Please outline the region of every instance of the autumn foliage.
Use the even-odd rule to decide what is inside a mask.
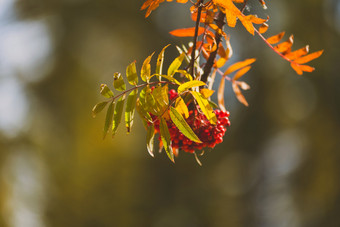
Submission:
[[[159,150],[164,149],[172,162],[180,151],[194,154],[199,163],[196,152],[206,149],[211,149],[217,144],[222,142],[226,131],[230,124],[229,119],[229,113],[226,109],[224,99],[225,83],[229,81],[238,100],[247,107],[248,103],[241,90],[251,89],[248,84],[240,80],[251,68],[256,59],[250,58],[233,64],[227,65],[233,54],[229,36],[224,31],[225,26],[234,27],[238,20],[251,35],[258,35],[264,42],[268,46],[283,59],[289,62],[293,70],[301,76],[304,72],[313,72],[314,68],[305,64],[321,56],[323,50],[309,54],[309,45],[296,50],[292,50],[294,39],[293,34],[286,40],[282,42],[285,32],[266,38],[262,35],[269,29],[268,18],[260,18],[252,14],[245,15],[244,10],[247,4],[247,0],[212,0],[208,1],[200,0],[195,1],[177,0],[178,3],[191,3],[190,12],[192,19],[195,23],[193,27],[177,29],[169,32],[172,36],[181,37],[192,37],[192,41],[188,45],[176,46],[179,56],[173,60],[167,70],[163,70],[163,65],[165,52],[169,45],[165,46],[158,54],[155,67],[150,67],[154,52],[145,59],[139,71],[135,61],[127,66],[125,78],[119,73],[114,74],[113,87],[120,93],[116,94],[106,85],[102,83],[100,92],[107,100],[96,104],[92,111],[94,116],[107,107],[106,117],[104,127],[104,137],[110,131],[114,136],[123,115],[128,134],[131,130],[136,110],[143,122],[147,132],[146,141],[148,151],[153,157],[155,148],[154,143],[157,133],[159,140]],[[140,10],[146,10],[145,17],[147,17],[166,0],[146,0]],[[218,83],[217,104],[213,103],[210,99],[214,92],[213,85],[217,74],[221,74],[221,79]],[[264,0],[258,0],[265,10],[267,8]],[[132,87],[127,88],[124,78]]]

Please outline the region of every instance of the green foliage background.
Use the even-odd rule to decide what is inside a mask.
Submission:
[[[334,11],[337,1],[313,0],[267,1],[271,18],[268,36],[284,30],[295,35],[296,49],[306,43],[311,44],[311,52],[325,48],[325,55],[311,64],[317,68],[315,72],[301,77],[296,75],[289,65],[269,50],[259,38],[250,36],[240,25],[238,32],[229,28],[235,61],[251,57],[258,59],[251,72],[244,76],[253,89],[245,93],[251,107],[246,108],[237,102],[232,92],[227,92],[226,105],[231,113],[231,126],[226,134],[224,142],[202,158],[203,168],[197,165],[192,155],[181,153],[174,166],[163,153],[152,158],[148,155],[145,143],[145,133],[140,121],[136,122],[130,135],[126,137],[125,128],[121,126],[115,138],[102,140],[102,125],[105,116],[101,114],[94,120],[91,116],[91,107],[101,100],[98,90],[101,83],[111,84],[114,71],[125,72],[125,67],[136,58],[139,68],[144,59],[154,51],[159,52],[167,43],[182,42],[167,34],[172,29],[190,26],[189,15],[184,5],[166,2],[145,21],[143,12],[138,11],[143,1],[90,0],[17,0],[13,7],[16,16],[9,21],[2,21],[10,28],[14,22],[38,22],[46,26],[51,51],[40,67],[28,72],[15,71],[11,74],[23,88],[28,108],[22,125],[15,133],[1,129],[0,134],[0,226],[152,226],[156,227],[179,226],[222,226],[340,226],[340,164],[340,95],[338,87],[340,83],[340,45],[339,12]],[[166,50],[166,65],[178,55],[173,47]],[[250,1],[251,10],[264,14],[258,7],[257,1]],[[35,79],[29,78],[26,74],[30,75],[43,74]],[[6,78],[4,71],[0,71],[0,79]],[[10,111],[0,107],[1,112]],[[41,69],[48,65],[48,70]]]

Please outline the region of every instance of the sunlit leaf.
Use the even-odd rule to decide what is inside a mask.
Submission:
[[[185,70],[177,70],[176,73],[179,73],[183,75],[189,80],[191,80],[189,81],[193,80],[192,76]]]
[[[149,125],[151,126],[148,126],[147,131],[147,135],[146,139],[147,149],[149,153],[153,158],[154,156],[154,144],[155,130],[153,125]]]
[[[151,55],[147,57],[143,63],[141,71],[141,77],[144,82],[149,82],[150,77],[151,73],[151,67],[150,62],[152,57],[154,53],[151,54]]]
[[[195,27],[190,27],[192,28],[187,28],[177,29],[170,32],[169,33],[174,36],[181,37],[193,37],[195,33]],[[198,32],[198,36],[203,34],[205,30],[205,28],[203,27],[199,27]]]
[[[131,85],[135,85],[134,86],[138,84],[138,78],[136,66],[136,61],[133,62],[129,65],[128,65],[126,69],[126,73],[128,81]]]
[[[220,82],[217,95],[219,108],[223,111],[226,111],[224,97],[225,83],[225,79],[226,78],[222,77]]]
[[[175,108],[171,107],[170,108],[170,115],[171,119],[176,126],[182,133],[185,136],[189,139],[193,141],[198,143],[202,143],[200,140],[190,127],[182,116]]]
[[[241,15],[239,15],[237,16],[243,25],[250,34],[254,35],[255,29],[254,31],[254,27],[252,23],[248,17]]]
[[[167,74],[169,76],[173,76],[177,70],[178,70],[182,63],[184,59],[185,55],[185,53],[180,54],[176,59],[175,57],[175,59],[170,65],[168,69]]]
[[[119,91],[123,91],[126,90],[126,86],[121,74],[122,73],[116,73],[118,72],[114,73],[114,79],[113,84],[115,89]]]
[[[268,30],[269,26],[267,23],[263,23],[259,28],[259,32],[262,34],[266,32]]]
[[[167,154],[169,158],[173,163],[174,161],[174,155],[172,149],[171,142],[171,138],[169,130],[166,122],[164,118],[160,117],[162,118],[159,118],[160,122],[160,132],[162,143]]]
[[[155,74],[161,75],[162,73],[163,64],[164,60],[164,53],[165,49],[171,44],[167,44],[169,45],[165,46],[159,54],[157,60]],[[159,77],[160,82],[161,81],[161,77]]]
[[[96,114],[100,113],[105,107],[106,106],[108,102],[106,101],[107,102],[102,102],[98,103],[93,107],[92,112],[92,116],[95,117],[96,117]]]
[[[179,96],[176,100],[175,107],[178,112],[183,115],[184,115],[185,118],[188,118],[189,117],[189,113],[188,108],[183,99],[181,99],[183,98]]]
[[[113,113],[114,109],[114,102],[112,101],[109,105],[107,110],[104,126],[104,133],[103,137],[104,139],[106,135],[112,122]]]
[[[177,81],[174,77],[166,75],[159,75],[157,76],[162,77],[168,80],[169,81],[173,82],[179,85],[181,85],[181,83]]]
[[[273,44],[275,44],[279,42],[283,37],[285,33],[286,32],[282,32],[278,34],[270,37],[266,39],[268,43]]]
[[[239,62],[235,63],[228,68],[225,72],[224,75],[227,75],[237,70],[247,66],[251,64],[257,60],[254,58],[250,58],[252,59],[247,59],[241,62]]]
[[[116,132],[121,121],[123,110],[125,98],[125,95],[124,95],[120,97],[117,102],[116,105],[114,112],[114,114],[112,124],[112,136],[114,136]]]
[[[302,75],[304,71],[307,72],[311,72],[315,70],[315,68],[307,65],[300,65],[293,62],[291,63],[291,67],[295,70],[298,75]]]
[[[309,47],[307,44],[306,46],[297,50],[291,52],[287,54],[285,54],[285,57],[291,60],[294,60],[302,56],[307,54],[309,51]]]
[[[237,99],[243,104],[246,106],[248,106],[248,103],[243,95],[236,82],[234,80],[232,83],[232,87]]]
[[[288,52],[291,50],[291,46],[293,45],[293,35],[291,35],[288,40],[279,44],[274,47],[274,49],[281,53]]]
[[[156,105],[156,101],[152,92],[150,88],[147,87],[145,98],[145,107],[147,111],[157,116],[159,116],[161,113],[161,111],[158,105]]]
[[[323,50],[319,50],[321,51],[314,52],[305,56],[302,57],[295,60],[294,62],[298,64],[303,64],[313,60],[321,56],[323,52]]]
[[[178,90],[178,93],[181,93],[191,88],[199,86],[203,86],[206,85],[204,82],[196,80],[192,80],[194,81],[189,81],[180,85],[177,90]]]
[[[114,95],[110,88],[105,84],[101,84],[100,87],[100,94],[107,98],[110,98],[114,96]]]
[[[214,90],[206,89],[207,88],[204,88],[200,89],[200,92],[203,96],[204,97],[208,99],[214,92]]]
[[[208,100],[202,96],[199,92],[191,91],[191,93],[197,102],[201,110],[210,122],[212,124],[216,124],[217,120],[215,113],[214,113],[212,108]]]
[[[246,73],[250,70],[251,66],[246,66],[248,67],[245,67],[241,69],[237,72],[233,78],[233,80],[238,80],[240,78]]]
[[[133,121],[135,106],[137,97],[138,89],[134,89],[129,95],[127,99],[126,107],[125,112],[125,124],[127,129],[127,133],[130,133],[132,125],[133,125]]]

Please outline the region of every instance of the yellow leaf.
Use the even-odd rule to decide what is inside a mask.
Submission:
[[[200,92],[205,98],[209,98],[214,92],[214,90],[206,89],[207,88],[202,88],[201,90],[200,88]]]
[[[184,115],[185,118],[188,118],[189,116],[189,114],[187,106],[182,98],[179,96],[176,100],[175,107],[178,112],[183,115]]]

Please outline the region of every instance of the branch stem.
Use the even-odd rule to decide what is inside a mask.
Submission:
[[[201,77],[201,81],[205,82],[206,83],[211,72],[212,68],[214,64],[215,58],[216,60],[217,53],[222,36],[223,35],[218,32],[215,33],[215,38],[217,47],[215,51],[211,53],[210,54],[208,59],[204,67],[203,71],[204,71],[202,76]],[[218,27],[218,28],[222,30],[224,24],[225,24],[224,20],[225,18],[225,14],[221,11],[218,12],[216,24]]]
[[[195,55],[197,42],[198,33],[200,21],[202,9],[204,0],[199,0],[198,5],[197,17],[196,21],[195,30],[194,36],[192,49],[191,56],[191,60],[189,66],[189,74],[193,76],[194,77],[195,70],[194,69],[194,64],[196,57]]]

